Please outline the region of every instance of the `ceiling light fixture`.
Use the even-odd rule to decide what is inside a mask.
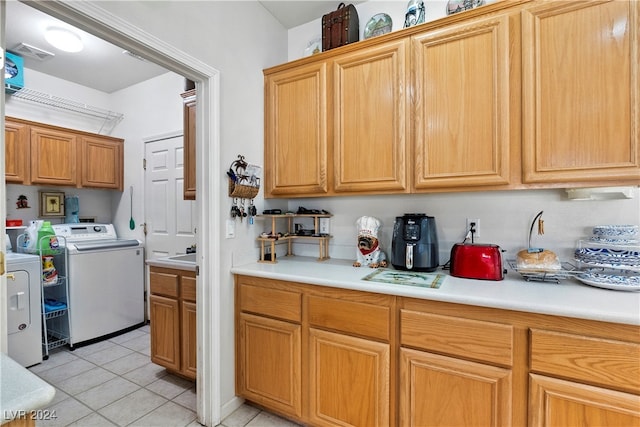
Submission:
[[[83,48],[83,44],[81,38],[76,34],[69,30],[58,27],[49,27],[45,32],[45,39],[53,46],[63,51],[73,53],[80,52]]]

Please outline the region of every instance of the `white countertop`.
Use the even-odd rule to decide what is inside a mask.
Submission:
[[[29,417],[29,412],[43,408],[51,402],[55,395],[55,388],[38,377],[19,364],[4,353],[0,353],[0,410],[2,417],[0,424],[10,421],[21,416]]]
[[[503,281],[491,281],[463,279],[449,276],[447,272],[440,269],[436,271],[447,275],[443,284],[437,289],[364,281],[360,279],[375,271],[367,267],[356,268],[351,266],[352,261],[332,259],[320,262],[308,257],[288,257],[279,259],[275,264],[257,262],[233,267],[230,272],[237,274],[288,281],[373,292],[431,300],[570,317],[634,325],[640,325],[640,292],[617,291],[597,288],[585,285],[573,279],[562,280],[558,283],[527,282],[516,272],[510,270]]]
[[[196,270],[196,261],[187,261],[183,260],[171,259],[171,257],[163,257],[165,258],[150,259],[145,261],[146,265],[158,267],[175,269],[192,271]]]

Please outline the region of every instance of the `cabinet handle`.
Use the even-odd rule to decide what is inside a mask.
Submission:
[[[16,279],[15,275],[12,273],[7,273],[6,276],[7,280],[10,280],[15,281]]]

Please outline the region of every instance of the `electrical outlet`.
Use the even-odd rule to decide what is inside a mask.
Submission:
[[[467,233],[471,228],[471,224],[473,223],[475,224],[474,228],[475,228],[474,238],[480,237],[480,222],[479,218],[467,218],[466,221],[466,227]]]
[[[320,218],[319,221],[319,233],[322,234],[330,234],[330,219],[328,218]]]

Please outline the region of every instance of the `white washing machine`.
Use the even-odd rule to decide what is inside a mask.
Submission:
[[[82,223],[53,225],[56,235],[65,237],[68,254],[68,264],[67,275],[69,282],[70,320],[70,342],[72,346],[89,341],[101,339],[113,334],[144,324],[144,250],[140,241],[133,239],[119,239],[112,224]]]
[[[8,333],[8,355],[23,366],[28,367],[42,362],[42,327],[41,304],[41,261],[38,255],[8,252],[6,256],[7,270],[7,281],[8,321],[7,325]]]

